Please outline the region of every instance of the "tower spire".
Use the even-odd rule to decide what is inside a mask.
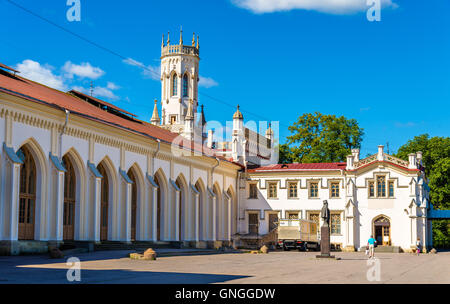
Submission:
[[[155,99],[154,102],[154,107],[152,116],[150,122],[154,125],[158,125],[160,122],[160,120],[158,112],[157,103],[157,99]]]
[[[168,31],[168,34],[167,45],[170,45],[170,31]]]
[[[206,121],[204,111],[204,106],[202,103],[201,108],[201,117],[199,123],[200,126],[203,127],[206,125]]]
[[[195,32],[193,33],[192,42],[192,46],[195,46]]]
[[[161,47],[164,47],[165,46],[164,41],[164,34],[162,34],[162,43]]]
[[[196,48],[199,49],[199,37],[197,34],[197,43]]]
[[[180,26],[180,37],[179,44],[182,45],[183,44],[183,40],[182,33],[183,33],[182,26]]]

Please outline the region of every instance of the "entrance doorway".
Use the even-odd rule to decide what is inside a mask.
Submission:
[[[377,244],[384,246],[390,246],[391,244],[390,229],[390,221],[387,217],[383,216],[380,216],[374,220],[373,227],[374,234],[374,238],[377,240]]]
[[[249,216],[249,234],[253,234],[257,235],[259,231],[259,221],[258,216],[260,216],[256,213],[250,213]]]

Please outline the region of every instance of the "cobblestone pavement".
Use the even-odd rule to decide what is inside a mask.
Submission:
[[[367,271],[374,265],[368,265],[366,256],[362,253],[334,253],[342,260],[315,260],[316,252],[272,252],[265,254],[236,253],[161,257],[154,261],[132,260],[126,257],[130,251],[100,251],[98,252],[78,254],[77,256],[81,261],[81,283],[175,283],[184,284],[209,283],[356,283],[450,283],[450,252],[440,252],[436,254],[424,254],[420,256],[409,254],[381,253],[377,254],[380,264],[380,281],[367,281]],[[17,256],[15,257],[0,257],[0,283],[69,283],[66,278],[67,268],[66,259],[54,260],[44,256]]]

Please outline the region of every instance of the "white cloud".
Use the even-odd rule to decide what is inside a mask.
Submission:
[[[105,72],[101,69],[97,67],[94,67],[88,62],[81,63],[80,65],[74,64],[70,61],[67,61],[63,67],[62,68],[63,71],[67,73],[66,77],[71,78],[75,75],[82,78],[97,79],[105,74]]]
[[[345,14],[365,11],[374,5],[367,5],[367,0],[230,0],[237,6],[246,9],[258,14],[265,13],[270,13],[280,11],[287,11],[295,9],[312,10],[326,13],[337,14]],[[393,3],[393,0],[380,0],[382,7],[397,7],[397,5]]]
[[[142,69],[142,72],[144,76],[152,79],[153,80],[160,80],[160,76],[161,72],[160,70],[160,66],[153,66],[149,65],[147,66],[141,62],[135,60],[131,58],[126,58],[128,59],[123,60],[123,62],[129,65],[136,66]]]
[[[59,75],[55,75],[52,70],[55,69],[48,65],[42,65],[38,62],[29,59],[25,59],[22,63],[17,64],[15,68],[20,72],[20,76],[45,85],[55,89],[64,91],[68,88],[64,82],[65,81],[63,77]]]
[[[120,89],[120,86],[119,86],[112,82],[107,82],[107,88],[111,90],[115,90]]]
[[[207,77],[199,76],[199,83],[198,85],[202,87],[208,88],[216,86],[218,86],[218,84],[214,79]]]
[[[409,128],[417,126],[417,123],[409,121],[410,122],[403,123],[405,122],[395,122],[395,126],[398,128]]]
[[[113,100],[117,100],[120,98],[116,95],[115,95],[113,91],[107,87],[95,86],[93,89],[92,95],[95,97],[99,98],[104,97],[102,98],[107,98]],[[73,86],[72,88],[77,91],[90,95],[90,88],[86,88],[79,86]]]

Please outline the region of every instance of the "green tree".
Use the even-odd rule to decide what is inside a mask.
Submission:
[[[422,134],[409,141],[404,145],[400,147],[396,155],[398,157],[407,160],[410,153],[414,153],[421,150],[423,154],[423,164],[430,189],[430,200],[435,209],[450,209],[450,137],[434,137],[430,138],[428,134]],[[433,241],[437,243],[450,243],[450,220],[440,220],[438,221],[433,221]]]
[[[313,114],[307,113],[299,117],[297,121],[287,129],[292,133],[287,138],[287,142],[284,146],[282,152],[280,146],[280,162],[300,162],[304,163],[323,162],[341,162],[346,160],[346,156],[350,154],[352,148],[360,148],[362,139],[364,132],[355,119],[348,119],[343,116],[339,117],[332,115],[325,115],[317,112]]]
[[[450,209],[450,137],[434,137],[430,138],[428,134],[422,134],[409,141],[404,145],[400,147],[396,155],[398,157],[405,160],[408,160],[408,154],[422,151],[423,155],[423,165],[425,168],[425,174],[429,181],[430,191],[430,199],[436,209]]]

